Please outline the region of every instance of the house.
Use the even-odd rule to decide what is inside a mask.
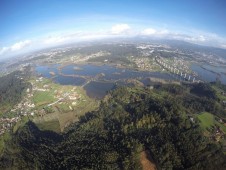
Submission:
[[[224,100],[223,102],[222,100],[223,105],[226,106],[226,100]]]
[[[190,117],[191,122],[194,123],[195,123],[195,121],[193,117]]]

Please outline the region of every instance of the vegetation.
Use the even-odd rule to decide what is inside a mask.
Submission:
[[[197,116],[200,121],[200,123],[201,127],[207,130],[209,130],[211,127],[216,126],[220,127],[222,131],[224,131],[225,134],[226,132],[226,127],[223,123],[223,122],[218,121],[221,119],[219,118],[218,117],[213,115],[213,114],[207,112],[203,112],[205,113],[202,113]]]
[[[29,122],[12,134],[12,140],[8,140],[5,148],[0,160],[0,169],[12,168],[21,169],[141,169],[140,157],[141,153],[149,153],[157,167],[161,169],[223,169],[226,165],[226,158],[222,151],[222,146],[213,142],[208,138],[203,135],[203,125],[200,126],[198,121],[192,121],[190,116],[195,116],[194,111],[198,112],[210,110],[209,105],[216,105],[209,96],[203,96],[197,95],[189,90],[195,87],[187,86],[182,87],[175,85],[160,85],[154,89],[121,87],[109,93],[107,97],[102,101],[98,110],[86,113],[85,115],[80,117],[79,122],[75,123],[62,134],[58,134],[48,131],[40,131],[33,122]],[[184,88],[187,90],[183,91],[179,88]]]
[[[16,71],[0,78],[0,114],[9,111],[10,108],[12,108],[12,106],[21,101],[23,94],[26,89],[30,87],[30,84],[25,81],[25,80],[28,75],[27,75],[20,71]]]
[[[88,97],[85,91],[82,87],[77,87],[73,86],[56,84],[50,80],[43,78],[42,81],[36,81],[36,78],[33,78],[31,81],[35,88],[42,90],[34,90],[33,88],[34,94],[32,100],[34,101],[35,107],[33,110],[36,113],[33,120],[38,126],[42,130],[52,130],[56,132],[60,132],[67,126],[71,123],[77,121],[79,116],[83,115],[87,112],[95,109],[98,105],[97,101]],[[71,100],[66,96],[70,96],[70,95],[75,93],[76,99]],[[63,100],[58,100],[61,98]],[[52,105],[48,105],[52,103]]]
[[[201,122],[201,127],[204,128],[209,128],[214,125],[214,121],[215,121],[214,117],[215,116],[210,113],[204,112],[206,113],[199,114],[198,117]]]
[[[53,93],[52,91],[42,91],[40,92],[35,92],[34,95],[34,102],[37,106],[42,105],[48,103],[50,103],[56,100],[55,98],[54,100]]]
[[[59,133],[61,131],[60,126],[58,119],[53,119],[49,121],[43,121],[36,123],[36,126],[41,130],[47,130],[57,132]]]

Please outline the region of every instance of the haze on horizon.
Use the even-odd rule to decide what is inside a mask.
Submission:
[[[226,48],[226,2],[223,0],[191,0],[183,1],[177,0],[171,1],[163,0],[159,1],[149,0],[137,0],[133,1],[127,0],[117,0],[111,1],[97,0],[85,1],[79,0],[75,1],[71,0],[60,1],[48,0],[49,1],[41,0],[36,1],[24,0],[19,1],[7,0],[0,0],[0,19],[1,23],[0,34],[0,60],[8,57],[30,51],[58,45],[76,42],[108,38],[133,37],[137,36],[181,40],[197,44],[222,48]]]

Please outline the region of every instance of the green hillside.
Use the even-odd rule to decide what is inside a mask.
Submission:
[[[24,126],[18,129],[16,133],[12,135],[12,140],[7,141],[0,163],[0,169],[14,168],[17,169],[142,169],[139,157],[142,151],[147,151],[152,158],[156,166],[160,169],[221,169],[225,166],[226,160],[222,150],[221,146],[213,142],[208,138],[203,135],[202,127],[211,125],[211,115],[205,117],[206,125],[197,121],[191,121],[190,117],[196,108],[197,113],[203,109],[207,111],[211,109],[209,105],[215,104],[212,100],[201,97],[198,97],[193,94],[189,96],[189,90],[184,91],[180,90],[180,86],[162,85],[152,90],[144,88],[130,88],[122,87],[117,89],[110,93],[101,103],[99,109],[81,116],[79,122],[75,123],[62,134],[58,134],[50,131],[40,131],[33,122],[29,122]],[[201,105],[204,101],[207,105]],[[187,101],[194,100],[193,103]],[[187,105],[191,106],[188,109]]]

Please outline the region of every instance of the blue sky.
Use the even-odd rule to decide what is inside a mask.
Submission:
[[[34,49],[72,42],[79,41],[110,37],[150,36],[160,38],[169,38],[182,40],[199,44],[221,47],[226,48],[226,0],[133,0],[79,0],[0,0],[0,57],[9,56]]]

